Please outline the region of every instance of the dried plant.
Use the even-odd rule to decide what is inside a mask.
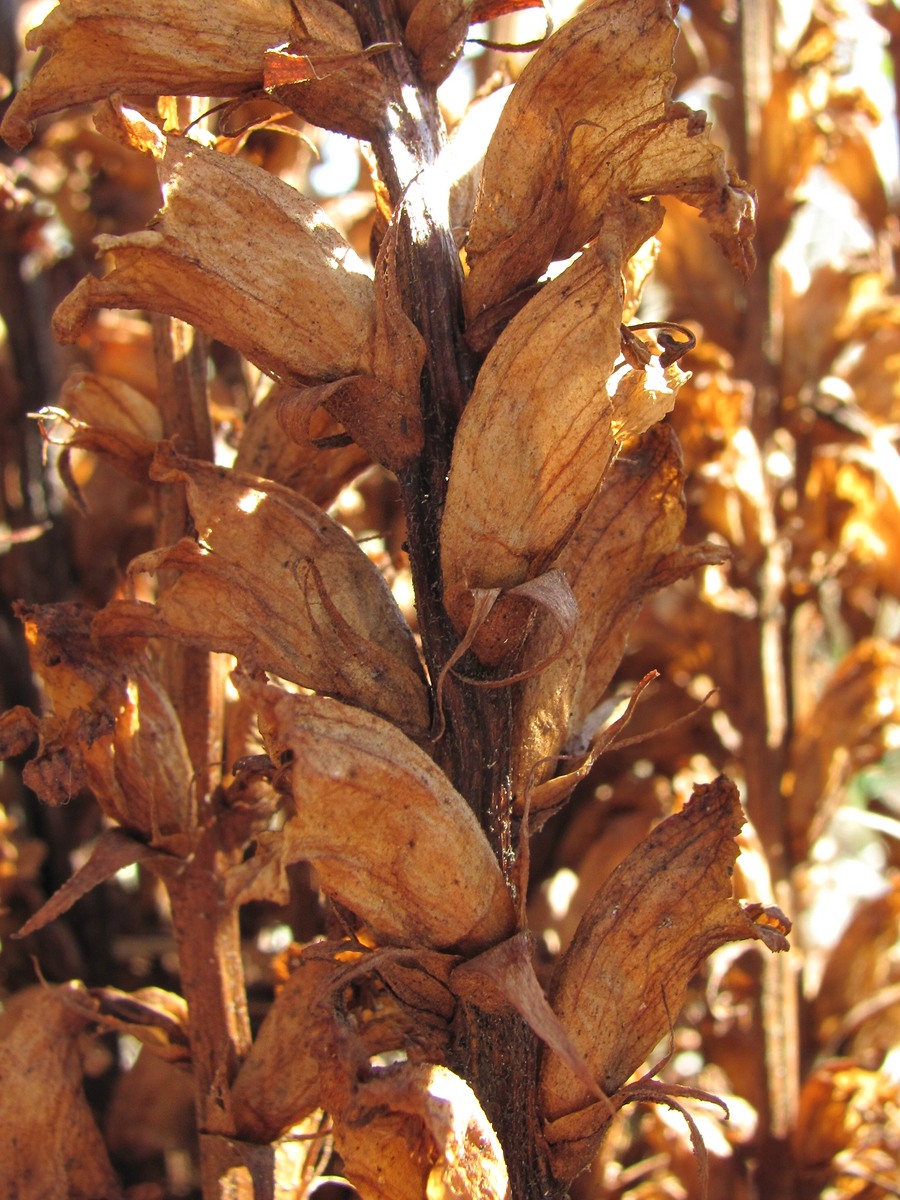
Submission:
[[[790,34],[710,2],[679,16],[671,0],[594,0],[542,39],[515,78],[491,81],[449,138],[437,91],[459,63],[472,25],[520,13],[532,0],[356,0],[164,0],[61,0],[25,43],[45,53],[5,113],[2,136],[21,150],[47,116],[87,103],[112,155],[159,180],[159,213],[94,238],[106,271],[84,276],[55,309],[53,332],[81,358],[40,418],[75,506],[89,504],[87,462],[113,469],[153,502],[152,539],[95,608],[74,599],[17,606],[42,700],[0,717],[0,746],[7,757],[32,751],[23,779],[46,806],[90,792],[103,815],[86,862],[16,933],[36,937],[92,890],[133,865],[165,889],[182,990],[65,984],[39,993],[0,1048],[2,1071],[23,1078],[22,1094],[2,1108],[9,1196],[119,1197],[122,1186],[83,1092],[77,1037],[87,1027],[127,1034],[192,1082],[202,1196],[310,1195],[329,1164],[367,1200],[531,1200],[572,1195],[662,1196],[711,1186],[705,1137],[722,1140],[703,1103],[753,1107],[758,1122],[711,1165],[713,1195],[806,1195],[841,1176],[847,1154],[881,1196],[891,1142],[823,1134],[822,1109],[841,1087],[857,1104],[898,1105],[880,1062],[837,1065],[847,1011],[836,948],[811,1011],[801,1001],[786,915],[808,905],[803,872],[853,776],[890,749],[900,694],[900,650],[880,634],[885,600],[897,594],[896,396],[885,375],[900,329],[890,273],[872,264],[818,267],[815,288],[796,285],[786,259],[799,186],[824,162],[880,235],[889,212],[862,128],[863,97],[839,87],[837,5],[824,3]],[[251,1032],[240,910],[296,900],[299,863],[312,868],[307,937],[287,955],[280,986]],[[358,138],[371,174],[370,219],[362,230],[294,187],[313,127]],[[674,95],[678,19],[689,34],[677,52],[686,79],[744,58],[742,112],[723,104],[721,133]],[[152,348],[157,380],[110,368],[107,309],[154,314],[132,341],[133,363]],[[381,508],[382,552],[368,552],[339,500],[364,471]],[[690,1079],[669,1067],[686,999],[714,1070]],[[683,1118],[696,1169],[681,1163],[662,1116],[641,1136],[628,1113],[648,1102]],[[255,401],[223,418],[223,363],[260,384]],[[838,607],[855,640],[832,670],[824,661]],[[569,912],[554,911],[547,881],[575,866]],[[9,172],[9,212],[40,222]],[[873,988],[897,985],[854,958]]]

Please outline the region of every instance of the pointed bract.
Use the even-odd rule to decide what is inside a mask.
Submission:
[[[271,842],[272,852],[285,864],[303,859],[314,863],[322,888],[358,915],[386,941],[472,951],[485,948],[510,934],[516,924],[512,901],[492,851],[469,806],[425,752],[380,717],[319,697],[287,694],[242,683],[242,693],[253,697],[260,709],[260,726],[274,761],[289,751],[295,811]]]
[[[4,119],[0,133],[13,146],[20,149],[31,139],[37,118],[73,105],[104,99],[114,93],[161,95],[235,96],[262,86],[263,52],[288,40],[292,24],[292,0],[220,0],[214,7],[185,0],[121,0],[113,5],[107,0],[62,0],[27,37],[27,48],[48,50],[32,81],[17,94]]]
[[[165,636],[189,644],[234,654],[247,671],[266,670],[300,684],[367,707],[420,733],[429,723],[428,697],[412,635],[380,573],[352,538],[318,507],[275,483],[181,457],[161,446],[154,469],[155,479],[168,482],[184,481],[198,539],[184,538],[173,546],[143,555],[130,565],[133,572],[178,570],[179,578],[161,593],[158,607],[131,601],[112,602],[97,618],[97,627],[107,636]]]
[[[111,257],[113,268],[105,277],[86,276],[54,314],[54,331],[64,343],[77,338],[95,307],[144,309],[181,318],[239,350],[264,371],[283,380],[299,383],[333,379],[370,370],[374,335],[375,299],[368,271],[318,206],[287,184],[249,163],[203,147],[189,139],[170,137],[149,147],[158,158],[165,204],[150,229],[118,237],[102,235],[95,240],[99,251]]]

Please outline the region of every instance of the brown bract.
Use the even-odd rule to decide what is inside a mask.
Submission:
[[[16,938],[23,938],[41,929],[67,911],[80,899],[98,885],[113,877],[120,870],[139,862],[151,864],[157,860],[157,852],[140,839],[115,827],[103,831],[95,842],[88,859],[15,933]],[[184,838],[167,836],[164,840],[167,849],[171,847],[175,853],[185,852],[189,844]],[[11,710],[14,713],[28,710]]]
[[[397,473],[408,464],[422,448],[423,434],[420,410],[407,402],[387,384],[370,376],[356,375],[301,391],[293,391],[279,403],[278,420],[283,430],[291,439],[300,443],[308,441],[310,422],[316,410],[321,407],[343,426],[366,457]]]
[[[470,0],[418,0],[414,7],[406,24],[405,38],[417,58],[422,78],[435,85],[442,82],[449,74],[462,51],[472,16],[472,5]]]
[[[702,960],[727,940],[761,939],[785,949],[788,942],[777,928],[767,932],[746,915],[732,895],[731,874],[738,850],[734,839],[744,822],[735,785],[723,777],[710,784],[697,786],[686,809],[662,822],[614,872],[583,916],[572,944],[560,964],[551,989],[551,1005],[606,1094],[613,1097],[669,1028],[682,1003],[688,982]],[[591,1160],[609,1119],[608,1108],[594,1103],[589,1090],[554,1055],[544,1056],[539,1093],[556,1177],[572,1179]]]
[[[772,75],[770,91],[760,118],[760,152],[755,174],[760,183],[760,212],[765,214],[766,237],[783,237],[812,171],[817,168],[827,171],[853,198],[876,229],[882,224],[887,206],[884,190],[865,131],[866,124],[874,125],[880,117],[867,91],[848,88],[837,28],[813,17],[786,63]]]
[[[340,424],[322,407],[304,404],[303,390],[276,384],[252,410],[244,427],[234,465],[239,471],[264,477],[284,485],[324,509],[333,503],[343,487],[370,464],[369,456],[345,434]],[[302,419],[293,435],[286,437],[281,415],[285,407],[295,409]]]
[[[273,687],[261,688],[248,682],[241,689],[259,705],[261,730],[274,761],[290,752],[294,809],[280,834],[258,839],[282,865],[303,859],[314,863],[322,888],[352,910],[385,941],[475,952],[511,934],[516,921],[511,898],[489,845],[470,808],[431,759],[396,728],[372,714],[317,696],[288,695]]]
[[[618,204],[607,211],[599,237],[574,263],[533,298],[506,328],[485,361],[459,425],[454,446],[441,539],[446,607],[460,627],[465,624],[466,593],[473,587],[511,588],[539,574],[561,549],[594,496],[620,438],[642,430],[659,417],[675,396],[662,408],[633,402],[615,403],[605,386],[620,350],[620,324],[624,299],[621,276],[623,263],[659,227],[659,206]]]
[[[841,1047],[843,1052],[856,1058],[889,1054],[900,1041],[900,961],[895,950],[900,943],[900,877],[895,875],[889,882],[888,890],[860,904],[829,954],[814,1005],[814,1013],[819,1045],[829,1049]]]
[[[404,1050],[418,1061],[437,1061],[447,1052],[448,1020],[456,1005],[445,981],[458,958],[417,948],[413,950],[366,950],[355,942],[317,942],[305,947],[267,1014],[231,1090],[237,1129],[245,1137],[269,1143],[319,1106],[338,1114],[351,1104],[355,1081],[370,1070],[370,1058],[385,1051]]]
[[[382,123],[387,99],[381,74],[371,61],[369,49],[363,46],[354,18],[333,0],[292,0],[294,27],[290,41],[284,47],[276,44],[264,56],[263,70],[265,87],[313,124],[369,141]],[[373,47],[373,53],[383,53],[387,46]]]
[[[676,32],[670,0],[603,0],[584,7],[540,47],[523,72],[502,115],[488,151],[466,252],[471,269],[464,291],[465,310],[470,321],[539,277],[551,260],[569,257],[593,237],[614,196],[636,201],[649,195],[675,193],[701,209],[733,264],[745,272],[752,266],[753,198],[726,170],[721,150],[710,141],[705,116],[671,100],[673,84],[672,53]]]
[[[502,1148],[470,1085],[445,1067],[404,1063],[379,1072],[357,1087],[353,1104],[335,1120],[335,1143],[344,1162],[346,1176],[365,1200],[505,1200],[509,1200],[509,1188]]]
[[[606,1099],[546,998],[535,971],[533,959],[533,937],[524,930],[456,968],[451,977],[451,985],[462,999],[486,1011],[499,1012],[515,1009],[549,1048],[602,1104]]]
[[[149,467],[158,442],[163,436],[162,421],[157,407],[139,392],[121,380],[91,372],[72,373],[63,386],[57,407],[41,409],[41,431],[49,442],[63,447],[58,460],[60,476],[76,506],[84,512],[86,506],[77,483],[71,452],[80,450],[103,457],[121,473],[141,483],[147,483]]]
[[[66,1003],[66,997],[77,984],[51,990],[36,987],[18,997],[27,999],[9,1035],[0,1042],[0,1077],[6,1082],[0,1093],[0,1169],[7,1194],[21,1200],[46,1200],[50,1197],[66,1197],[70,1200],[119,1200],[122,1193],[82,1087],[82,1060],[78,1039],[86,1023],[84,1017]]]
[[[374,292],[368,272],[319,207],[286,184],[251,164],[202,147],[189,139],[163,135],[136,117],[127,122],[128,135],[157,157],[165,204],[150,229],[120,237],[101,235],[96,241],[99,252],[111,255],[113,269],[104,278],[85,277],[54,314],[54,331],[63,342],[77,339],[91,311],[100,306],[150,310],[178,317],[236,348],[265,372],[298,383],[338,378],[370,370],[374,324]]]
[[[420,378],[427,352],[422,336],[403,310],[396,270],[396,246],[398,226],[395,221],[386,233],[376,260],[374,288],[376,316],[372,366],[374,376],[354,375],[286,396],[279,403],[278,418],[284,430],[296,442],[308,441],[310,421],[319,406],[337,420],[369,458],[397,473],[422,451],[424,435],[420,399]]]
[[[812,1179],[831,1185],[821,1190],[840,1196],[889,1194],[895,1190],[896,1170],[900,1145],[900,1089],[895,1076],[887,1069],[867,1070],[848,1057],[821,1062],[807,1079],[801,1093],[797,1124],[792,1140],[797,1160]],[[865,1191],[858,1186],[862,1181]]]
[[[186,830],[192,825],[191,796],[192,770],[177,717],[149,656],[137,650],[104,646],[92,637],[92,613],[77,604],[20,607],[34,670],[42,685],[46,708],[40,724],[40,743],[37,755],[25,770],[28,783],[47,804],[62,805],[84,787],[90,787],[107,816],[152,842]]]
[[[470,25],[479,24],[530,8],[541,7],[541,0],[412,0],[405,28],[405,39],[417,58],[422,78],[436,87],[449,75],[463,49]]]
[[[397,254],[400,236],[400,219],[395,216],[386,232],[376,258],[374,284],[376,315],[375,339],[373,353],[373,373],[398,395],[392,410],[404,421],[403,436],[411,445],[422,438],[421,425],[420,380],[428,355],[428,349],[420,332],[405,310]]]
[[[270,1008],[232,1087],[231,1095],[236,1127],[241,1137],[269,1143],[320,1105],[323,1086],[319,1077],[362,1065],[361,1048],[356,1048],[356,1062],[352,1062],[353,1043],[348,1029],[342,1039],[333,994],[342,972],[342,964],[310,946]]]
[[[418,733],[429,724],[428,697],[412,635],[377,568],[348,534],[311,502],[272,482],[181,457],[163,445],[158,452],[153,477],[164,482],[184,481],[198,539],[184,538],[173,546],[141,556],[130,565],[133,572],[178,570],[179,578],[161,594],[158,606],[126,601],[114,602],[97,616],[97,627],[107,636],[166,636],[191,645],[234,654],[248,671],[267,670],[296,683],[363,705]]]
[[[151,95],[235,96],[262,85],[263,52],[286,41],[293,25],[291,0],[221,0],[214,8],[186,0],[125,0],[112,6],[105,0],[63,0],[26,39],[28,49],[46,48],[50,56],[43,59],[34,79],[17,94],[4,119],[0,133],[13,146],[20,149],[31,139],[37,118],[72,105],[103,99],[117,92]]]
[[[591,713],[599,703],[625,651],[626,639],[646,596],[709,562],[722,560],[724,549],[707,545],[685,547],[679,544],[685,521],[684,478],[678,441],[668,425],[659,424],[628,444],[606,475],[600,491],[555,564],[567,575],[580,615],[572,642],[561,658],[536,677],[523,683],[517,713],[516,764],[517,794],[539,759],[559,754],[567,744],[571,752],[579,750],[594,733],[586,724]],[[529,640],[529,656],[544,654],[555,637],[555,630],[541,628]],[[555,769],[551,761],[531,782],[539,782]]]
[[[891,368],[900,347],[900,304],[893,294],[888,272],[872,270],[869,263],[844,266],[823,265],[811,273],[807,280],[785,279],[784,316],[784,389],[788,395],[797,396],[809,380],[831,375],[849,383],[853,400],[866,416],[877,422],[894,422],[900,417],[900,382]]]

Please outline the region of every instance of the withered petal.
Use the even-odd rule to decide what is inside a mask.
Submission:
[[[551,990],[551,1004],[607,1096],[616,1093],[667,1029],[681,1005],[689,980],[707,954],[729,940],[764,939],[759,928],[732,896],[731,872],[739,850],[734,839],[744,821],[735,785],[722,777],[707,785],[697,785],[686,809],[662,822],[613,873],[584,914],[570,948],[560,962]],[[590,1092],[552,1055],[543,1060],[539,1104],[550,1123],[595,1104]],[[598,1138],[582,1143],[559,1141],[553,1168],[558,1178],[571,1179],[588,1164],[595,1151]]]
[[[27,37],[26,44],[31,51],[43,47],[50,55],[42,59],[35,76],[16,96],[0,127],[0,135],[19,150],[31,139],[37,118],[67,107],[103,99],[116,92],[151,95],[235,96],[262,85],[263,52],[288,40],[292,25],[291,0],[220,0],[214,8],[183,0],[123,0],[112,6],[105,0],[62,0]]]
[[[199,540],[185,538],[171,547],[151,552],[132,562],[131,571],[179,570],[177,581],[163,591],[157,607],[128,601],[114,602],[98,615],[96,628],[107,636],[166,636],[188,644],[234,654],[248,671],[267,670],[301,685],[338,696],[371,709],[418,733],[429,726],[429,701],[413,637],[379,571],[352,538],[317,506],[273,482],[179,456],[164,444],[159,449],[153,475],[159,480],[183,482]]]
[[[110,254],[114,267],[104,278],[85,277],[59,306],[53,320],[55,334],[62,342],[73,342],[96,307],[146,309],[179,317],[239,350],[265,372],[296,384],[370,373],[375,311],[373,286],[367,270],[318,206],[282,181],[254,165],[201,146],[189,139],[172,137],[150,147],[158,159],[165,203],[151,229],[118,237],[102,235],[95,240],[100,253]]]
[[[314,863],[323,889],[349,907],[387,941],[475,952],[509,935],[516,924],[512,901],[493,853],[471,809],[425,752],[379,716],[316,696],[293,695],[247,682],[241,684],[242,693],[253,698],[260,710],[260,726],[272,756],[290,751],[295,810],[272,846],[284,863],[303,859]]]
[[[469,588],[513,587],[540,573],[560,551],[595,494],[618,445],[612,423],[616,413],[605,386],[620,349],[619,328],[624,300],[621,276],[623,263],[657,229],[660,215],[659,206],[619,204],[607,211],[601,236],[564,272],[540,291],[505,329],[485,361],[459,425],[454,446],[441,539],[446,606],[460,629],[464,627],[466,596]]]
[[[704,115],[670,99],[675,79],[672,64],[676,29],[669,0],[616,0],[584,6],[542,45],[525,68],[500,119],[487,154],[466,252],[471,269],[463,293],[469,321],[538,278],[551,260],[568,258],[593,237],[613,197],[638,201],[645,196],[674,193],[701,207],[733,263],[744,271],[751,266],[754,198],[725,168],[721,150],[711,142]],[[526,240],[520,235],[540,208],[544,215]]]

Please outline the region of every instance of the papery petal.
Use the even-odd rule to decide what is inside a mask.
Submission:
[[[318,206],[288,185],[254,165],[202,147],[188,138],[171,137],[153,149],[159,157],[164,206],[151,229],[120,237],[98,236],[97,249],[112,256],[113,268],[104,278],[85,277],[54,314],[54,331],[64,343],[78,338],[90,312],[97,307],[149,309],[181,318],[239,350],[262,370],[296,384],[369,372],[374,334],[374,290],[367,270]]]
[[[31,51],[43,47],[50,55],[43,59],[32,81],[20,90],[5,116],[0,133],[17,150],[32,138],[37,118],[73,105],[104,99],[117,92],[153,95],[235,96],[262,85],[264,51],[288,40],[292,25],[291,0],[222,0],[212,7],[185,0],[121,0],[61,0],[39,27],[29,33],[26,44]]]
[[[147,554],[132,563],[132,571],[178,570],[179,578],[161,594],[158,606],[126,601],[112,603],[97,617],[97,626],[106,636],[167,636],[184,643],[234,654],[248,671],[267,670],[294,682],[368,707],[420,733],[429,722],[428,696],[413,638],[380,573],[352,538],[316,505],[272,482],[181,457],[161,446],[153,472],[158,480],[187,483],[187,499],[200,540],[184,538],[173,546]]]
[[[264,689],[246,682],[240,688],[259,705],[261,730],[274,760],[290,751],[295,812],[271,841],[271,851],[285,864],[303,859],[314,863],[322,888],[348,907],[387,941],[475,952],[511,934],[516,919],[507,887],[486,838],[467,803],[432,760],[396,728],[374,715],[321,697],[285,694],[272,687]]]
[[[738,849],[735,838],[744,821],[734,784],[721,777],[709,784],[695,786],[693,797],[685,809],[662,822],[615,870],[582,917],[572,944],[559,964],[549,998],[555,1012],[606,1094],[613,1097],[668,1028],[682,1004],[687,985],[703,959],[724,942],[749,939],[765,940],[762,929],[732,896],[731,876]],[[590,1163],[609,1120],[609,1107],[597,1104],[584,1084],[554,1055],[544,1056],[539,1093],[555,1176],[570,1180]],[[787,949],[784,924],[777,941],[771,948]]]
[[[673,86],[672,53],[677,32],[670,0],[599,0],[584,7],[540,47],[523,72],[502,115],[488,151],[466,252],[471,268],[464,290],[465,309],[470,321],[539,277],[551,260],[567,258],[593,237],[614,196],[636,201],[653,194],[676,193],[702,209],[734,265],[743,270],[752,266],[753,198],[725,169],[721,152],[710,140],[704,115],[670,99]]]
[[[600,236],[570,267],[535,296],[504,330],[482,367],[456,433],[441,540],[446,605],[459,626],[465,624],[465,594],[469,588],[512,587],[540,573],[560,550],[592,499],[618,444],[611,422],[616,414],[606,384],[620,350],[620,327],[624,298],[621,274],[624,261],[653,233],[659,221],[658,207],[621,204],[607,213]]]

